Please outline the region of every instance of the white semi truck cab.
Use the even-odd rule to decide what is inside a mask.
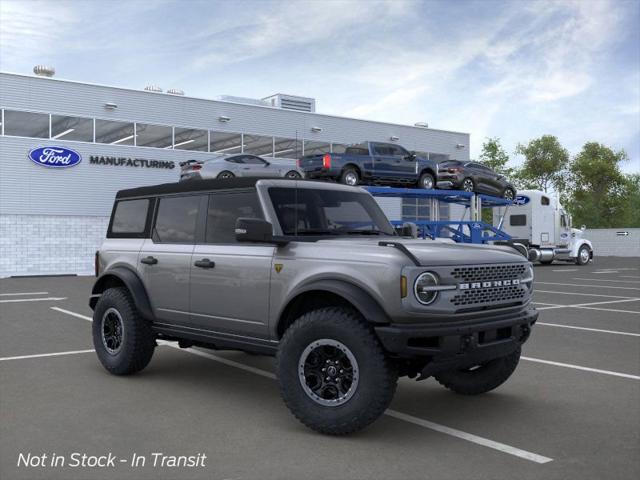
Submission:
[[[593,259],[593,248],[591,242],[583,237],[585,226],[580,229],[572,228],[570,216],[555,198],[541,191],[533,190],[519,191],[513,205],[506,207],[494,208],[493,213],[493,223],[512,237],[511,243],[523,245],[528,251],[529,261],[550,264],[555,260],[575,262],[579,265],[585,265]]]

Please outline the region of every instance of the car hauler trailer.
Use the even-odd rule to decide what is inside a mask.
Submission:
[[[500,207],[493,210],[493,222],[511,237],[510,242],[519,243],[526,246],[530,261],[545,264],[551,264],[554,260],[565,261],[571,261],[581,265],[587,264],[593,257],[593,247],[590,241],[584,238],[585,225],[580,229],[572,228],[570,216],[556,199],[541,191],[532,190],[520,191],[512,205],[508,207]]]

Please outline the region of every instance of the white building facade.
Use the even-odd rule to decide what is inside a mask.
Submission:
[[[205,160],[215,154],[251,153],[263,156],[295,159],[305,154],[343,151],[346,145],[366,140],[396,143],[437,160],[450,158],[469,160],[469,134],[339,117],[315,113],[315,100],[278,94],[261,101],[242,99],[209,100],[153,91],[127,89],[32,76],[0,73],[0,277],[25,275],[88,274],[93,273],[93,255],[104,237],[115,193],[120,189],[177,181],[179,177],[179,162],[190,159]],[[409,200],[403,204],[391,199],[382,204],[390,218],[426,218],[429,208]],[[56,155],[55,151],[62,151],[59,167],[44,166],[32,159]]]

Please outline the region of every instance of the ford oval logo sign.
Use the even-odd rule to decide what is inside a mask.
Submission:
[[[75,151],[67,148],[46,146],[48,147],[39,147],[30,151],[28,155],[29,159],[38,165],[51,168],[66,168],[74,166],[80,163],[82,159],[81,155]]]
[[[515,200],[514,201],[514,205],[524,205],[528,203],[529,203],[530,199],[528,196],[522,195],[517,195]]]

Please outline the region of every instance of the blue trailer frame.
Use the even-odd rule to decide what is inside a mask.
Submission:
[[[459,243],[484,244],[497,241],[509,241],[512,237],[501,229],[501,225],[497,227],[476,219],[458,221],[452,220],[445,221],[439,220],[424,220],[412,222],[418,226],[418,234],[420,238],[449,238]],[[492,208],[512,205],[513,202],[499,197],[462,191],[414,189],[372,186],[364,188],[375,197],[410,198],[433,199],[437,201],[462,205],[471,209],[474,204],[484,207]],[[391,223],[396,227],[404,225],[405,221],[392,219]]]

